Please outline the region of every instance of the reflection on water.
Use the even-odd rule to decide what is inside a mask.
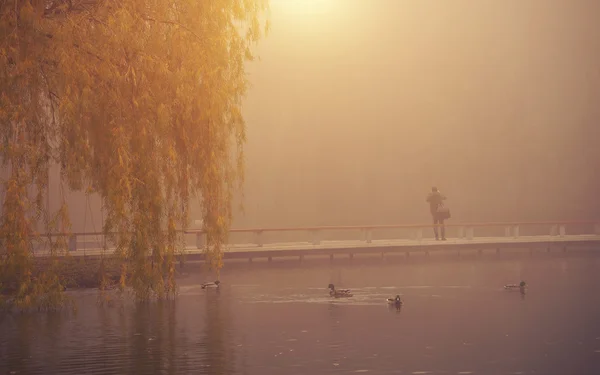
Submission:
[[[578,256],[570,258],[553,257],[505,261],[375,265],[292,267],[251,268],[232,267],[223,274],[224,285],[219,289],[202,290],[198,285],[202,279],[186,280],[176,301],[138,304],[125,302],[109,307],[97,306],[94,291],[73,292],[79,308],[76,313],[16,314],[0,316],[0,374],[303,374],[312,373],[443,374],[595,374],[600,373],[600,300],[596,288],[600,285],[599,258]],[[333,281],[342,288],[350,288],[355,297],[330,299],[326,286]],[[503,290],[503,284],[528,279],[528,293]],[[385,300],[399,294],[405,303],[397,308]]]
[[[220,289],[210,290],[206,297],[205,310],[206,321],[203,338],[203,343],[206,347],[205,363],[206,373],[219,374],[231,374],[235,373],[234,362],[235,364],[235,350],[230,350],[234,341],[233,336],[233,331],[229,326],[232,321],[229,309],[229,304],[225,302],[220,301],[228,296],[222,294]]]

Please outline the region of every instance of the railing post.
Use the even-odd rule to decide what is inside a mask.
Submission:
[[[513,228],[513,236],[514,238],[518,238],[519,236],[519,226],[517,225],[516,224]]]
[[[372,229],[366,229],[365,237],[366,243],[372,243]]]
[[[415,231],[415,236],[417,241],[421,242],[421,241],[423,237],[423,229],[421,228],[417,228]]]
[[[472,240],[474,236],[474,228],[472,227],[467,227],[466,230],[466,237],[468,240]]]
[[[564,237],[566,233],[566,229],[565,225],[560,225],[559,228],[559,235],[560,237]]]
[[[77,249],[77,236],[75,235],[71,235],[69,238],[69,251],[76,251]]]
[[[197,249],[202,249],[204,246],[204,241],[203,234],[200,230],[199,232],[196,232],[196,245]]]
[[[320,243],[319,233],[318,230],[311,230],[312,238],[312,244],[315,245],[319,245]]]
[[[510,237],[511,235],[511,228],[510,226],[506,226],[505,229],[505,235],[506,237]]]
[[[262,232],[264,231],[256,231],[254,232],[255,236],[255,241],[258,247],[263,247],[262,236]]]

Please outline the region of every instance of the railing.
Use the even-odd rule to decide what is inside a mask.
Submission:
[[[350,231],[360,233],[360,240],[368,244],[372,243],[374,239],[374,232],[388,230],[408,230],[411,234],[410,239],[420,242],[424,239],[424,229],[433,229],[436,225],[430,224],[400,224],[397,225],[334,226],[310,227],[253,228],[234,228],[229,230],[230,234],[253,234],[254,238],[253,244],[259,247],[265,246],[264,235],[268,233],[299,232],[310,233],[311,237],[308,243],[316,246],[321,244],[323,233],[330,232]],[[549,221],[545,222],[502,222],[480,223],[456,223],[444,225],[448,229],[455,229],[457,239],[471,240],[475,238],[476,229],[488,228],[503,229],[504,237],[520,238],[526,236],[521,231],[531,227],[546,227],[545,236],[558,237],[563,237],[567,235],[567,229],[575,227],[586,228],[585,234],[600,235],[600,221]],[[68,236],[68,245],[69,251],[76,251],[78,247],[78,238],[94,236],[101,239],[95,243],[97,249],[100,241],[101,247],[106,247],[107,240],[106,235],[113,235],[117,233],[90,232],[76,232],[72,233],[60,233],[40,234],[41,238]],[[186,235],[195,235],[195,248],[202,249],[205,245],[205,232],[200,229],[194,230],[177,231]],[[348,238],[337,238],[337,240],[345,240]],[[84,245],[92,242],[84,241]]]
[[[398,225],[378,225],[356,226],[339,226],[305,227],[259,228],[231,229],[229,233],[253,233],[255,238],[254,243],[258,248],[264,246],[263,234],[270,232],[307,232],[311,233],[312,240],[309,242],[313,245],[318,245],[322,242],[320,234],[327,231],[360,231],[362,240],[367,243],[372,243],[374,231],[388,229],[408,229],[413,231],[413,239],[420,242],[423,238],[423,230],[441,226],[442,225],[424,224],[400,224]],[[548,226],[547,235],[553,236],[564,237],[567,233],[567,227],[578,226],[584,226],[593,227],[593,233],[590,234],[600,235],[600,222],[588,221],[550,221],[548,222],[502,222],[480,223],[468,223],[446,224],[445,228],[457,228],[457,237],[462,239],[471,240],[475,237],[475,228],[485,228],[504,227],[504,237],[520,238],[521,234],[521,227]],[[196,247],[199,249],[204,247],[204,231],[200,230],[186,230],[185,234],[196,234]]]

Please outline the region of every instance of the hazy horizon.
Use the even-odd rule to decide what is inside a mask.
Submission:
[[[600,118],[600,25],[596,19],[600,3],[591,1],[499,2],[492,1],[416,2],[389,0],[310,0],[315,6],[303,10],[297,5],[275,0],[271,7],[272,31],[256,48],[261,60],[249,64],[249,79],[252,86],[244,103],[248,137],[246,148],[245,214],[237,211],[233,227],[259,227],[409,223],[430,221],[425,196],[433,184],[448,196],[454,222],[553,220],[599,220],[600,206],[598,202],[600,148],[595,145],[600,136],[597,122]],[[73,193],[70,199],[74,230],[93,230],[89,216],[83,226],[84,193]],[[101,223],[98,201],[92,201],[96,231]],[[56,183],[51,188],[52,198],[57,197]],[[192,220],[199,218],[196,204]]]

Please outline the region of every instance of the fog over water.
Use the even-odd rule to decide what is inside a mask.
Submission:
[[[244,212],[237,210],[234,227],[260,227],[408,223],[429,222],[428,210],[423,198],[433,184],[448,196],[455,221],[593,220],[599,218],[600,150],[596,143],[600,136],[600,25],[597,21],[600,3],[593,1],[454,1],[450,2],[386,0],[310,0],[312,7],[302,8],[293,1],[273,0],[271,9],[272,32],[257,47],[261,60],[249,64],[250,89],[245,104],[248,135]],[[93,230],[89,213],[84,226],[85,200],[83,193],[73,193],[70,199],[75,230]],[[96,230],[102,224],[98,201],[94,196],[91,203]],[[57,181],[51,185],[51,207],[57,208]]]
[[[32,314],[14,314],[0,319],[0,374],[59,374],[63,375],[96,374],[245,374],[249,375],[312,374],[498,374],[591,375],[600,373],[600,298],[595,288],[600,284],[599,259],[595,254],[541,254],[530,256],[525,254],[483,257],[478,259],[442,260],[438,257],[378,260],[355,258],[353,264],[340,260],[330,266],[327,261],[301,265],[281,262],[228,264],[223,270],[221,290],[199,288],[199,282],[208,280],[208,275],[195,273],[180,279],[180,295],[174,302],[135,304],[129,301],[102,308],[96,305],[97,291],[69,292],[78,305],[78,313]],[[353,290],[354,298],[330,299],[326,287],[330,283]],[[504,290],[502,286],[523,279],[529,284],[526,294]],[[384,299],[400,294],[405,302],[400,311],[388,306]]]

